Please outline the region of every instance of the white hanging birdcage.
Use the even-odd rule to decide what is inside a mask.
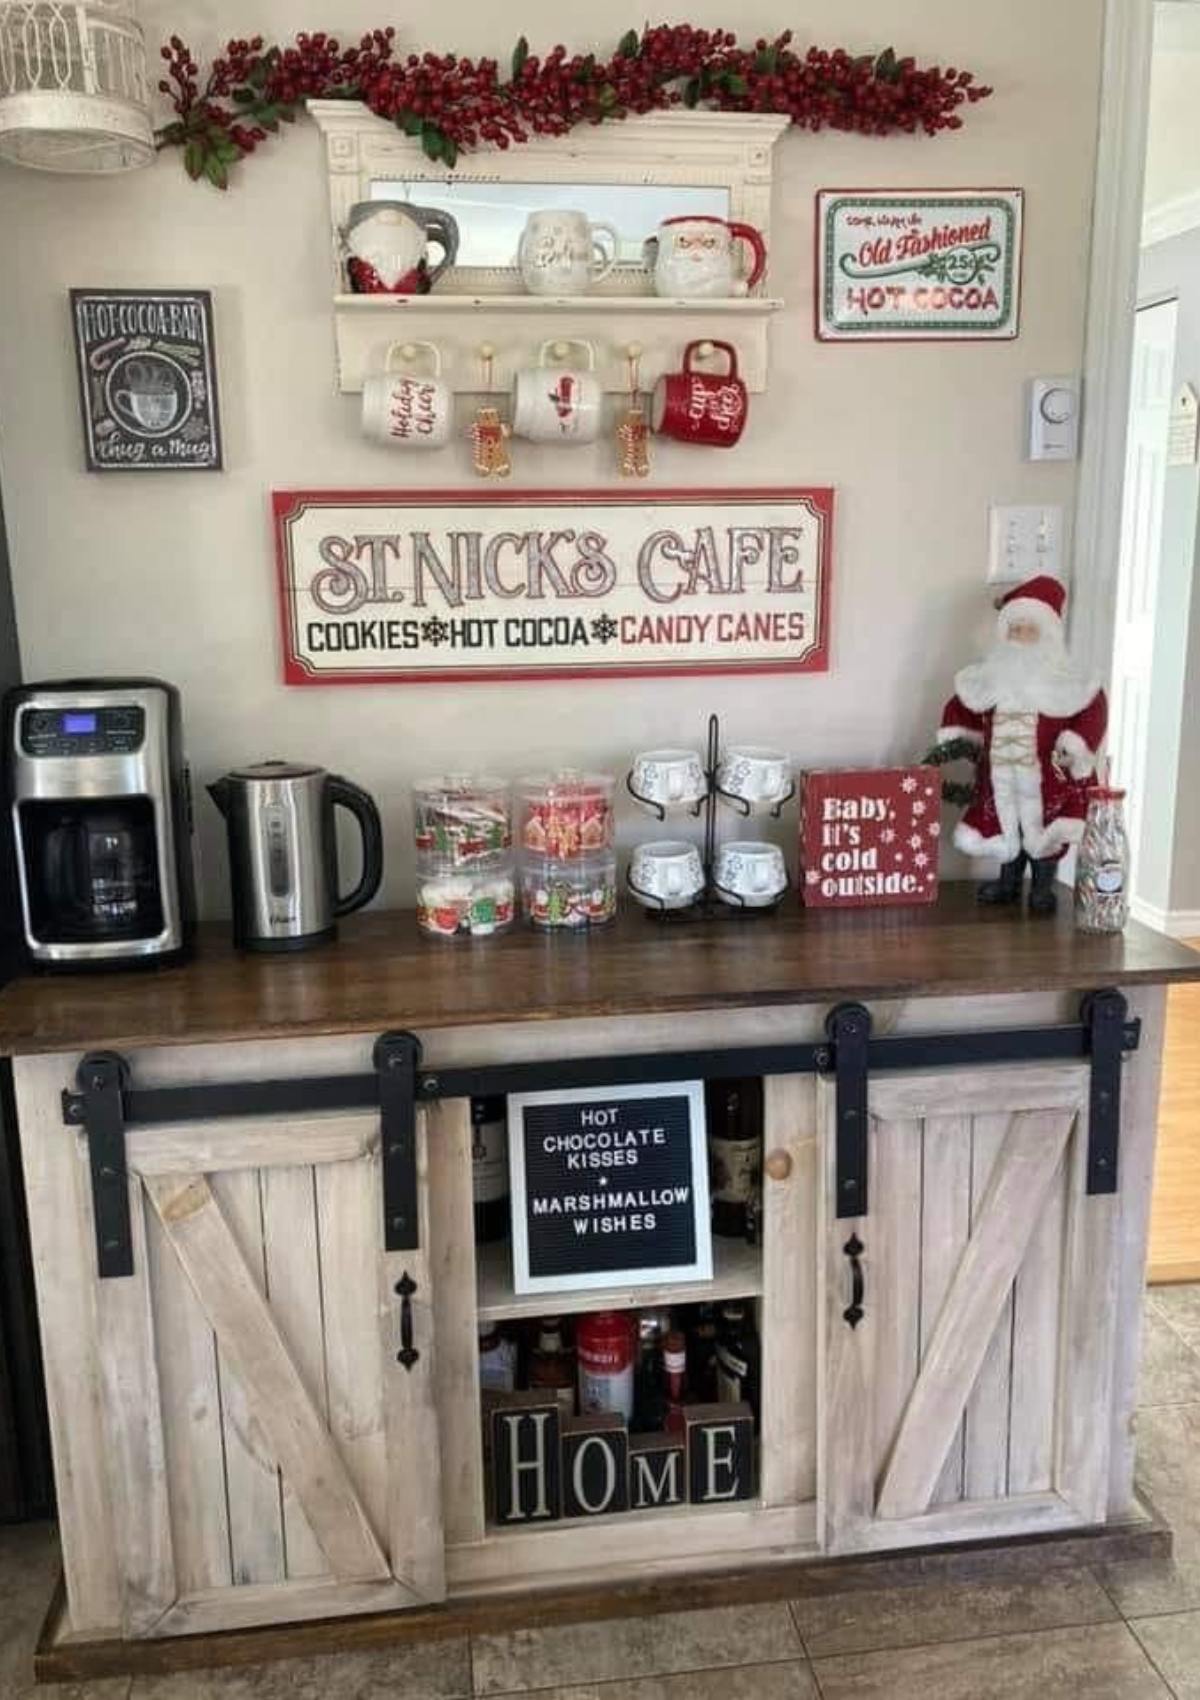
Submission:
[[[0,0],[0,156],[21,165],[64,172],[116,172],[150,164],[156,148],[149,109],[144,36],[135,14],[135,0],[82,0],[74,5],[59,0]]]

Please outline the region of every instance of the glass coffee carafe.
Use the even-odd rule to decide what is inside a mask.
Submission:
[[[163,913],[155,851],[156,839],[150,799],[137,797],[99,802],[34,802],[21,807],[21,822],[32,918],[38,936],[50,942],[68,942],[154,938],[163,928]]]

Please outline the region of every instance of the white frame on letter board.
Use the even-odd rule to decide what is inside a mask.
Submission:
[[[511,1192],[513,1282],[515,1294],[534,1294],[646,1286],[712,1280],[713,1272],[705,1108],[703,1083],[699,1080],[514,1094],[508,1098],[509,1157]],[[692,1203],[695,1225],[696,1257],[693,1263],[626,1270],[601,1270],[554,1276],[535,1276],[530,1273],[524,1147],[524,1110],[537,1105],[605,1103],[670,1097],[688,1099],[692,1182]]]

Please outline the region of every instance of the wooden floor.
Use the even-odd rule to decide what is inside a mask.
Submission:
[[[1200,986],[1185,985],[1172,988],[1168,996],[1168,1015],[1149,1256],[1149,1279],[1153,1284],[1200,1280]],[[1187,941],[1200,951],[1200,938]]]

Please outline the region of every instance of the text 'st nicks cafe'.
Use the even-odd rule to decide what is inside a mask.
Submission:
[[[833,490],[806,488],[655,492],[655,496],[555,491],[360,493],[277,492],[274,506],[285,681],[294,684],[754,671],[819,671],[827,669]]]

